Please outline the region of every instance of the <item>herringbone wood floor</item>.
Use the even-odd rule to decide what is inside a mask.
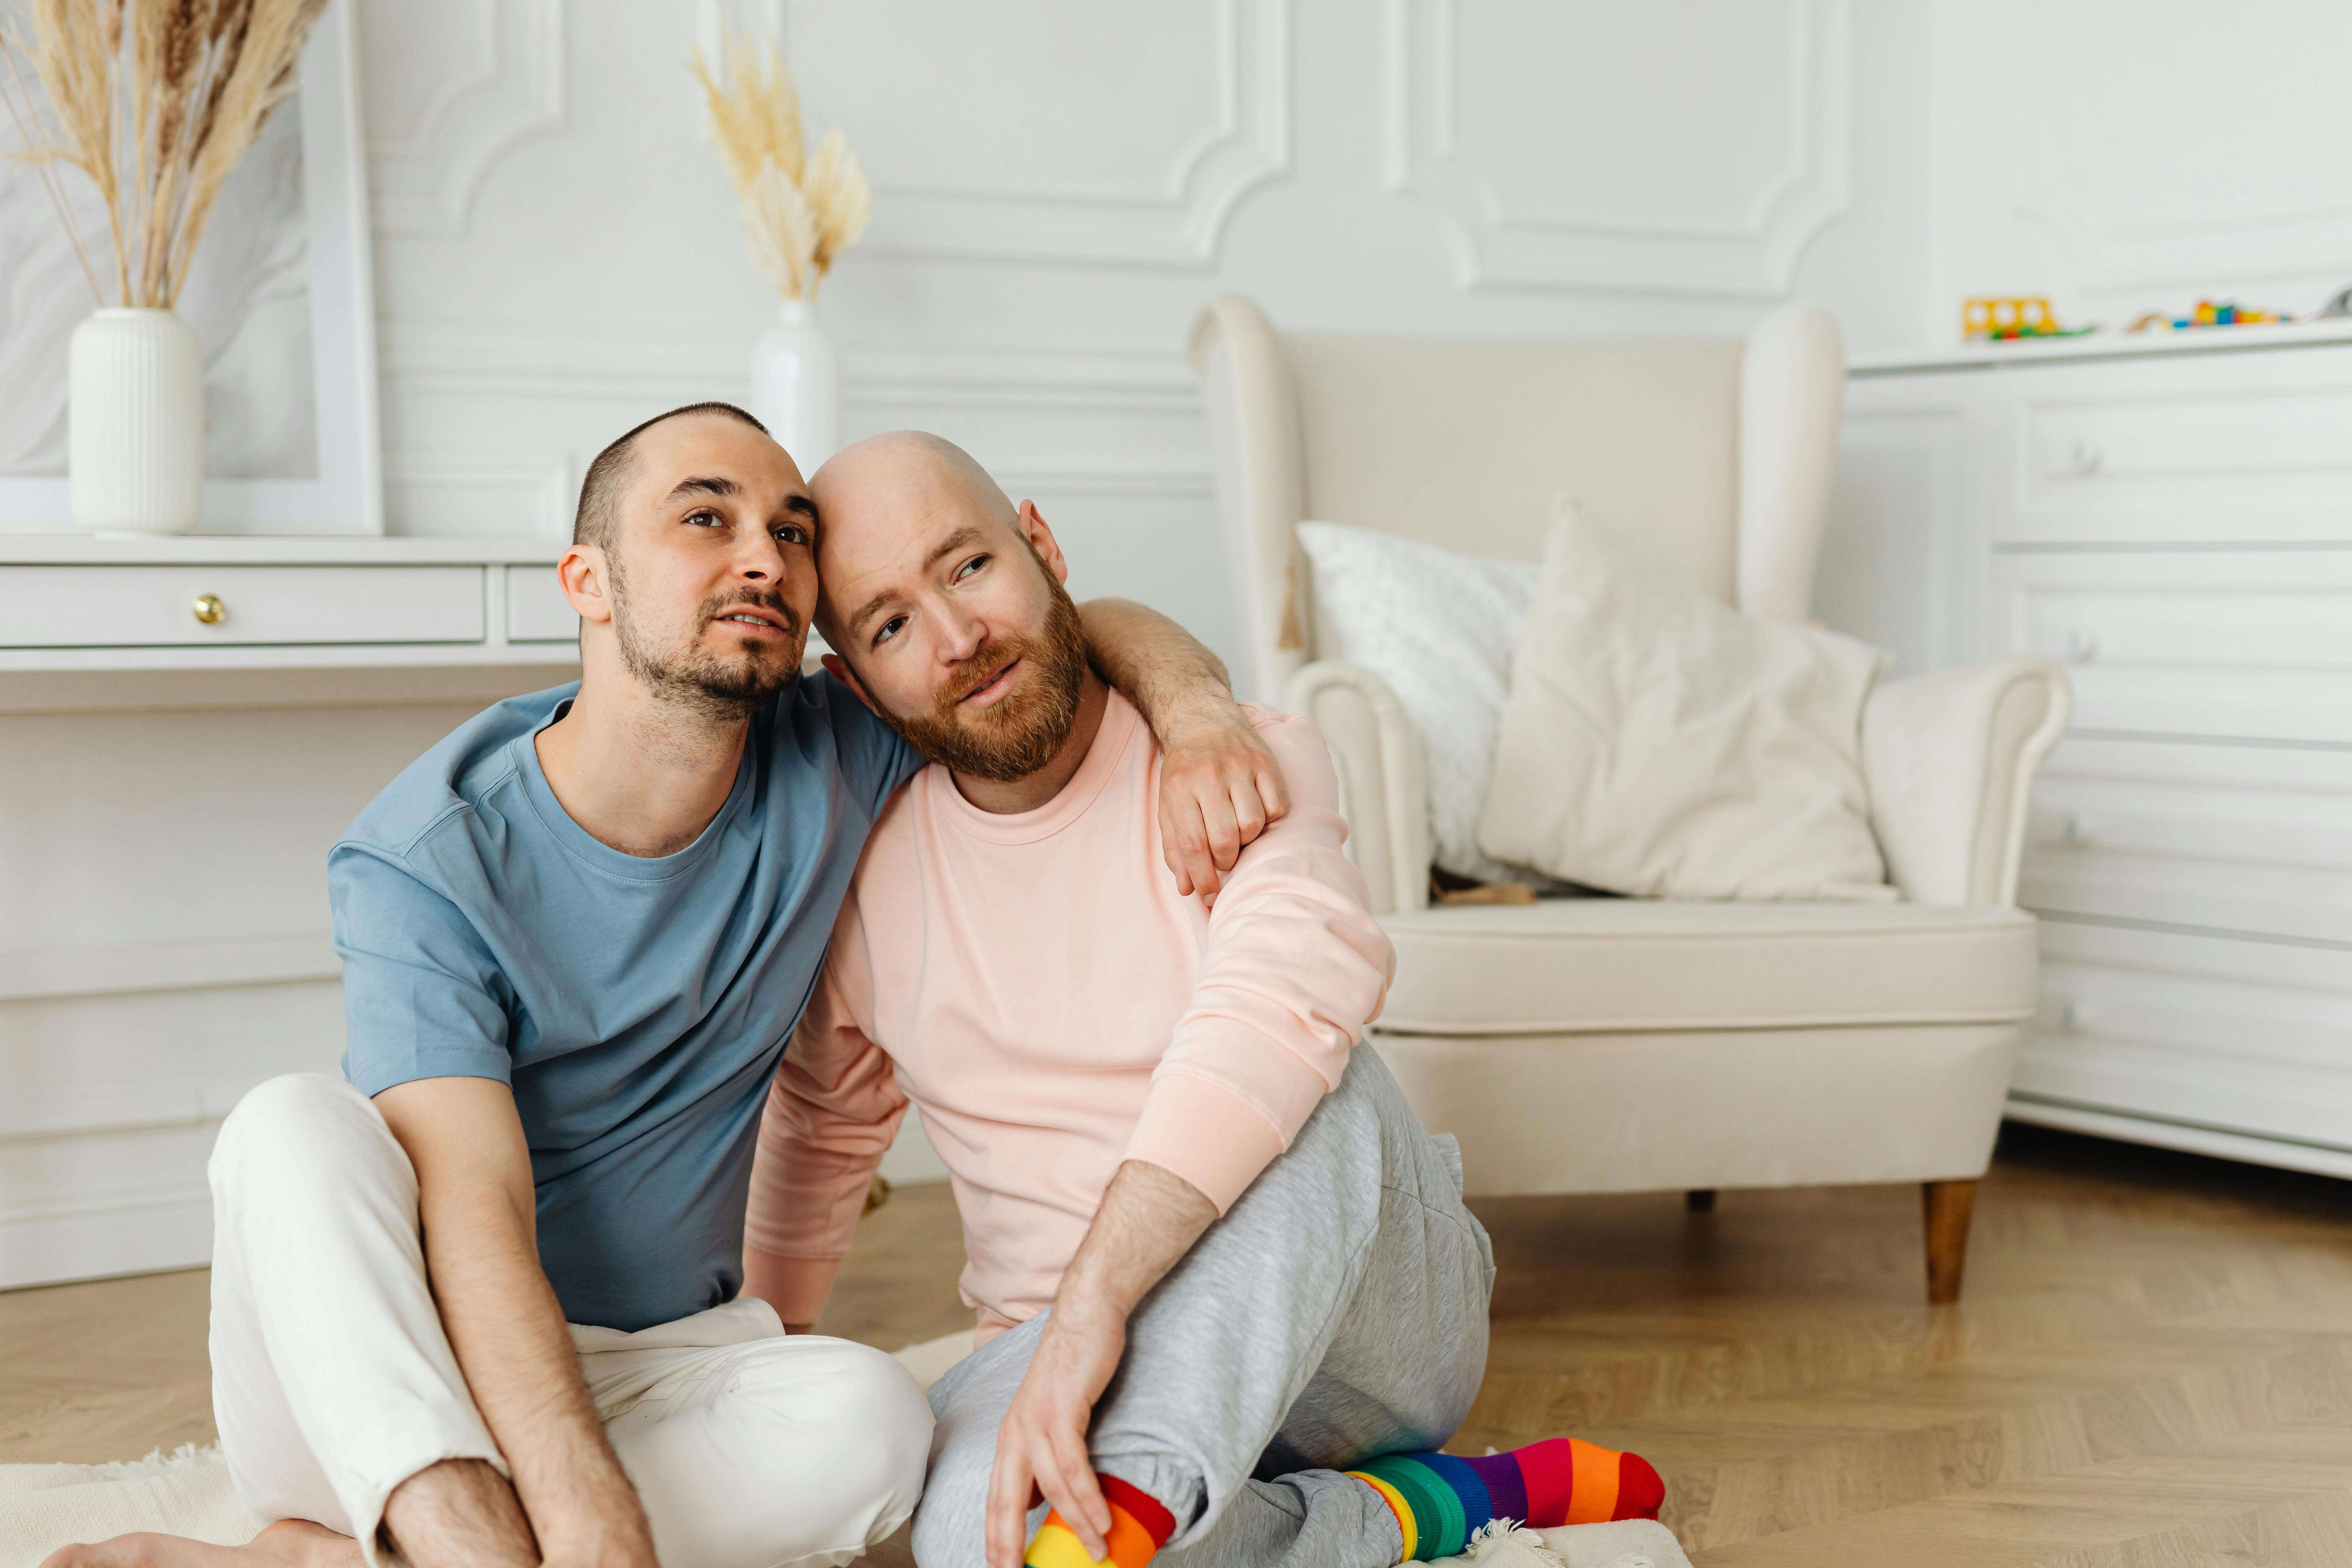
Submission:
[[[1668,1521],[1707,1568],[2202,1568],[2208,1564],[2352,1566],[2352,1185],[2014,1128],[1979,1197],[1966,1294],[1958,1309],[1925,1306],[1914,1188],[1723,1194],[1713,1215],[1686,1215],[1674,1195],[1481,1203],[1501,1263],[1489,1373],[1459,1450],[1570,1432],[1649,1455],[1668,1479]],[[203,1347],[204,1275],[192,1272],[0,1295],[0,1460],[109,1458],[209,1435]],[[911,1189],[866,1221],[826,1328],[891,1348],[962,1325],[951,1286],[961,1258],[946,1188]]]

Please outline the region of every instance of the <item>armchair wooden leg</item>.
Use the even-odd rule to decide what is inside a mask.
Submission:
[[[1693,1214],[1706,1214],[1713,1212],[1717,1198],[1717,1189],[1693,1189],[1685,1191],[1685,1202],[1686,1211]]]
[[[1977,1183],[1973,1180],[1925,1182],[1923,1194],[1928,1300],[1933,1305],[1956,1303],[1960,1292]]]

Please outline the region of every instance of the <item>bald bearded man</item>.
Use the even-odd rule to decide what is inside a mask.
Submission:
[[[814,1317],[847,1248],[864,1184],[911,1100],[953,1176],[981,1345],[930,1390],[938,1425],[913,1545],[923,1568],[1074,1568],[1104,1559],[1139,1568],[1158,1552],[1215,1568],[1375,1568],[1454,1552],[1491,1517],[1554,1524],[1655,1512],[1658,1479],[1639,1458],[1560,1439],[1474,1461],[1433,1452],[1463,1421],[1483,1375],[1492,1262],[1485,1232],[1462,1204],[1457,1155],[1423,1130],[1376,1054],[1353,1049],[1383,1000],[1393,956],[1349,858],[1328,753],[1305,720],[1246,710],[1289,784],[1292,810],[1242,852],[1212,906],[1179,896],[1156,875],[1162,755],[1133,708],[1087,669],[1059,543],[1032,503],[1016,508],[965,453],[912,431],[860,443],[829,460],[812,483],[829,526],[820,547],[829,668],[930,760],[878,818],[764,1121],[747,1227],[747,1284],[797,1321]]]

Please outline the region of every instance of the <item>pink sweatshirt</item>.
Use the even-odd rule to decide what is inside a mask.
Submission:
[[[944,768],[927,768],[886,805],[835,929],[829,958],[772,1088],[760,1135],[746,1227],[751,1246],[793,1261],[785,1300],[771,1302],[788,1323],[816,1319],[846,1253],[867,1185],[911,1099],[951,1175],[969,1258],[960,1285],[986,1337],[1047,1307],[1119,1163],[1131,1157],[1165,1166],[1225,1209],[1294,1136],[1340,1072],[1393,977],[1393,952],[1346,856],[1334,772],[1321,738],[1306,720],[1248,710],[1284,773],[1291,810],[1244,851],[1212,910],[1176,891],[1156,826],[1160,749],[1132,706],[1114,692],[1089,754],[1061,795],[1034,812],[994,816],[967,803]]]

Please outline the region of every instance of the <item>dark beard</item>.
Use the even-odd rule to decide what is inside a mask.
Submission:
[[[932,712],[915,717],[887,713],[885,719],[925,757],[955,771],[998,783],[1015,783],[1052,763],[1068,739],[1076,721],[1088,662],[1082,626],[1074,604],[1049,574],[1045,578],[1052,597],[1045,625],[1037,635],[990,641],[966,661],[964,676],[936,699]],[[1017,658],[1029,667],[1016,690],[982,713],[964,715],[958,707],[963,699],[987,683]]]
[[[607,575],[613,596],[617,646],[625,668],[658,696],[715,720],[736,721],[747,717],[790,682],[798,672],[796,662],[784,658],[772,666],[749,649],[741,659],[725,660],[694,646],[680,653],[662,648],[643,636],[631,615],[625,575],[615,552],[608,552]],[[739,605],[757,606],[779,615],[789,633],[800,633],[800,619],[778,591],[739,588],[706,599],[696,610],[694,624],[698,629],[715,616]]]

